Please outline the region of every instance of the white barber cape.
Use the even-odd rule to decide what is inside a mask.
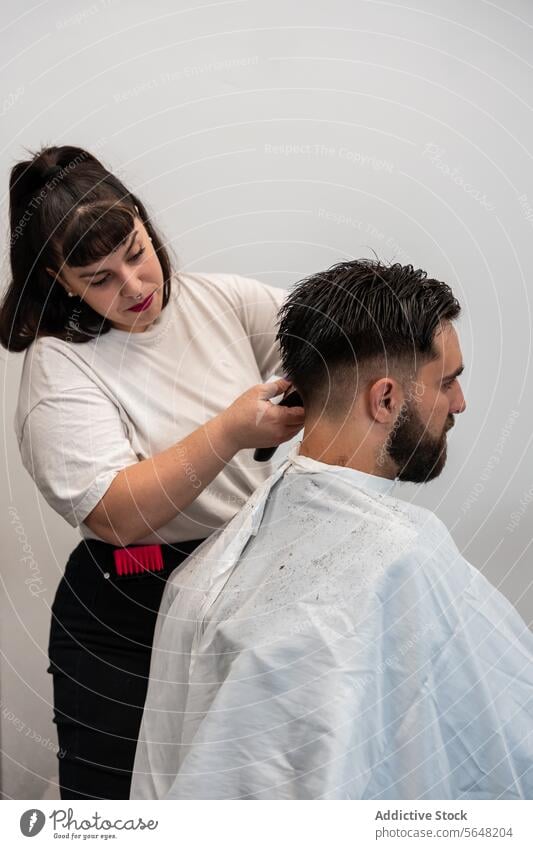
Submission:
[[[150,681],[135,762],[131,798],[212,799],[497,799],[533,798],[533,636],[515,609],[459,552],[444,525],[430,512],[390,496],[393,481],[298,456],[298,446],[226,526],[205,541],[169,579],[156,627]]]

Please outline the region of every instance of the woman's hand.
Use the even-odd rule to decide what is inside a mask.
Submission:
[[[304,407],[282,407],[272,403],[269,399],[284,393],[293,385],[288,381],[281,379],[267,383],[255,385],[237,398],[219,417],[223,422],[227,437],[233,444],[235,451],[247,448],[263,448],[277,446],[289,440],[299,432],[304,424]]]
[[[225,410],[167,449],[151,457],[126,467],[118,473],[104,495],[86,518],[84,523],[102,539],[116,546],[130,545],[164,525],[189,506],[223,469],[236,452],[244,448],[263,448],[274,447],[296,435],[304,423],[304,411],[302,407],[280,407],[268,400],[287,391],[291,385],[289,381],[281,379],[269,383],[256,385],[240,396]]]

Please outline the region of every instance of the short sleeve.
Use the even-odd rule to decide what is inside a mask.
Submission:
[[[245,331],[248,336],[263,380],[267,379],[273,374],[281,375],[281,359],[279,345],[276,339],[277,332],[278,312],[288,293],[287,290],[269,286],[251,278],[234,275],[233,279],[239,296],[237,307],[239,318]]]
[[[117,408],[109,398],[95,386],[84,386],[77,388],[70,388],[60,393],[51,393],[32,408],[24,422],[19,442],[22,462],[48,504],[74,527],[80,525],[103,496],[120,470],[138,461]]]

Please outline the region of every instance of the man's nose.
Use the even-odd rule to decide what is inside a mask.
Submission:
[[[452,404],[450,409],[450,413],[454,414],[458,414],[464,412],[466,408],[466,401],[464,395],[460,386],[459,385],[453,400],[453,404]]]

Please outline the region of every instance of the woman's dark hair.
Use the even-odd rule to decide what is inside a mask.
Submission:
[[[448,284],[427,277],[426,271],[397,263],[386,265],[377,260],[360,259],[338,263],[327,270],[307,278],[296,285],[281,308],[278,333],[284,373],[300,392],[307,407],[315,398],[321,401],[326,393],[331,397],[331,384],[335,372],[341,373],[341,383],[347,374],[354,377],[358,368],[365,362],[378,359],[414,371],[422,364],[436,356],[433,344],[435,333],[442,323],[453,320],[460,314],[460,306]]]
[[[59,272],[63,265],[82,266],[98,261],[116,249],[133,230],[135,214],[143,221],[161,265],[164,279],[162,306],[166,306],[170,297],[172,270],[169,255],[141,200],[132,193],[88,151],[73,146],[46,147],[13,167],[10,176],[10,252],[11,280],[0,305],[0,343],[12,352],[27,349],[37,336],[54,336],[78,343],[86,342],[109,331],[113,325],[81,300],[76,298],[76,314],[73,322],[73,302],[61,284],[53,280],[46,268]]]

